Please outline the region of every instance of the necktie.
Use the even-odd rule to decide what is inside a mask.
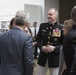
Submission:
[[[36,27],[34,33],[36,39]]]

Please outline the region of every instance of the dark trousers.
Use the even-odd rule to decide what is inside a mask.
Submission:
[[[38,54],[38,48],[37,43],[34,47],[34,58],[37,58]]]
[[[63,73],[62,75],[70,75],[70,71],[71,69],[70,68],[66,68]]]
[[[68,75],[76,75],[76,72],[72,72]]]

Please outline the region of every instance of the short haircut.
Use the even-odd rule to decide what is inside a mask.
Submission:
[[[58,17],[58,10],[55,8],[50,8],[49,12],[50,10],[54,10],[57,17]]]
[[[35,22],[33,23],[37,24],[37,22]]]
[[[71,11],[71,18],[76,17],[76,7],[75,5]]]
[[[18,10],[15,16],[15,25],[22,26],[24,26],[25,22],[27,22],[29,17],[29,13],[27,11],[21,10],[19,12]]]

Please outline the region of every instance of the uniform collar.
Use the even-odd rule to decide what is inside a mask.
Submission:
[[[48,24],[52,26],[57,24],[57,22],[56,22],[53,24],[50,23]]]

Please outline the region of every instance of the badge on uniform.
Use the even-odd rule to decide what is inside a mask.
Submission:
[[[44,32],[46,32],[46,30],[41,30]]]
[[[60,37],[61,35],[61,29],[60,31],[57,27],[56,29],[53,29],[53,31],[52,36],[55,37]]]
[[[54,38],[54,41],[57,41],[57,38]]]
[[[52,29],[52,27],[49,28]]]
[[[50,42],[48,40],[47,45],[50,45]]]
[[[51,32],[49,32],[49,36],[51,36]]]

